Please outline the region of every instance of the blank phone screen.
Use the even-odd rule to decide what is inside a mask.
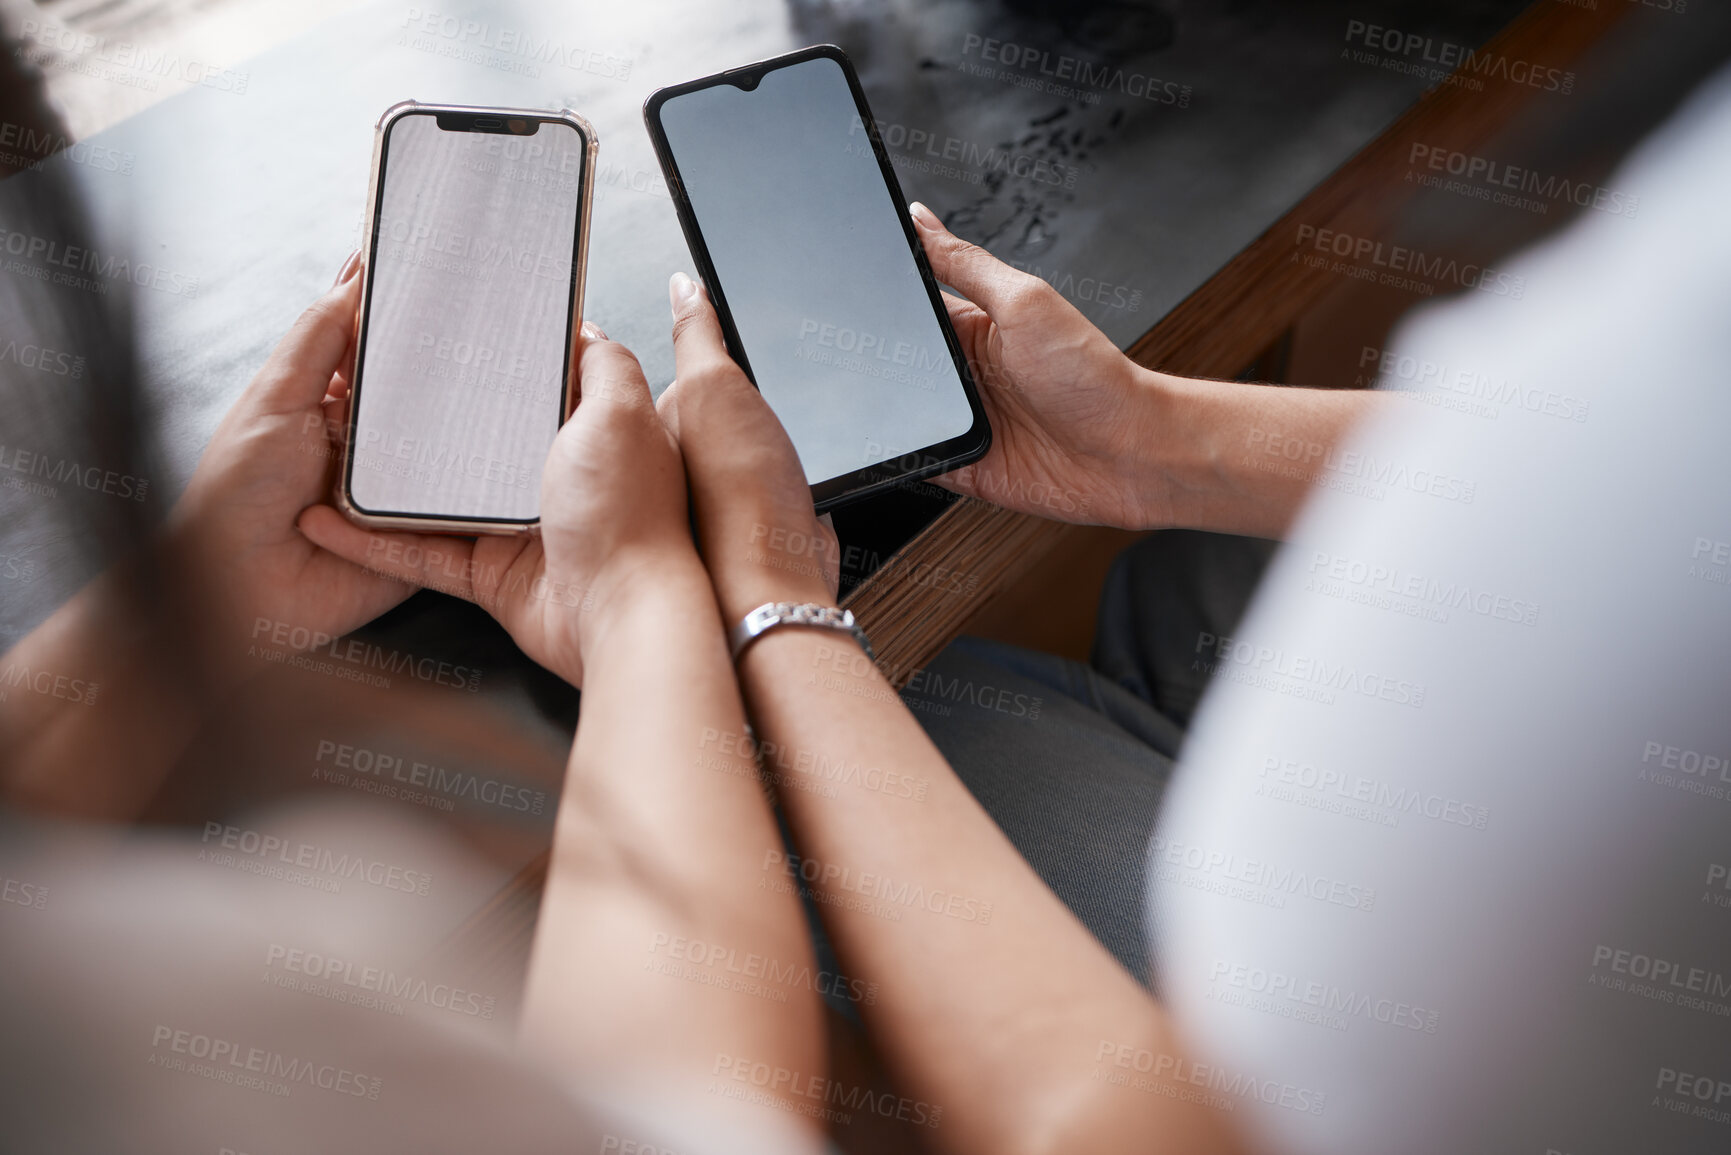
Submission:
[[[726,82],[669,98],[659,109],[661,125],[756,384],[790,435],[811,485],[962,436],[975,424],[972,409],[845,74],[834,59],[817,58],[768,71],[750,92]]]
[[[410,113],[389,125],[375,225],[371,289],[356,399],[349,495],[364,513],[525,522],[538,518],[542,469],[562,417],[585,140],[572,125],[543,121],[532,136],[442,129],[435,113]]]

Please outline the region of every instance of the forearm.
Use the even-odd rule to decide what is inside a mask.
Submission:
[[[522,1029],[526,1041],[568,1069],[617,1079],[754,1119],[758,1108],[704,1095],[720,1060],[746,1060],[813,1074],[822,1070],[820,1010],[809,980],[813,967],[804,916],[793,896],[759,888],[764,847],[778,844],[774,822],[743,735],[744,717],[708,579],[695,556],[635,581],[633,593],[609,607],[598,638],[585,644],[581,717],[556,822],[552,860],[532,957]]]
[[[870,661],[850,641],[814,631],[781,629],[758,641],[741,662],[741,679],[794,833],[801,859],[784,863],[775,847],[762,856],[765,874],[813,890],[847,972],[877,987],[874,1003],[862,1009],[905,1094],[943,1111],[935,1142],[950,1152],[1161,1151],[1206,1152],[1227,1149],[1212,1120],[1192,1105],[1096,1080],[1103,1044],[1176,1055],[1166,1017],[1040,880],[961,783]]]
[[[1351,429],[1385,400],[1368,390],[1330,390],[1192,379],[1139,369],[1135,376],[1136,441],[1127,450],[1121,483],[1139,495],[1140,528],[1183,527],[1276,538],[1283,536],[1313,488],[1340,467],[1340,450]]]
[[[124,821],[138,816],[195,731],[200,717],[198,668],[190,638],[176,635],[168,608],[135,597],[124,573],[110,573],[91,582],[0,659],[0,732],[7,754],[0,762],[0,790],[9,806],[91,820]]]

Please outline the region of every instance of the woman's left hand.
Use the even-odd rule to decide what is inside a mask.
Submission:
[[[333,639],[359,627],[404,600],[414,588],[319,548],[296,524],[303,510],[327,500],[342,456],[338,432],[344,425],[360,292],[358,252],[345,263],[334,286],[300,317],[217,429],[167,524],[170,555],[179,573],[198,586],[191,593],[210,609],[218,630],[213,657],[231,669],[252,637],[265,636]]]

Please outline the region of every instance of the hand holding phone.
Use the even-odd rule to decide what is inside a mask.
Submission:
[[[703,290],[682,273],[675,275],[669,288],[675,331],[676,381],[658,399],[660,413],[677,438],[688,482],[693,520],[723,619],[729,626],[766,601],[834,603],[837,591],[841,555],[834,532],[817,518],[801,464],[789,436],[768,405],[727,352],[718,317]]]
[[[405,103],[388,110],[378,123],[360,321],[340,497],[345,513],[362,525],[487,533],[528,532],[539,520],[542,471],[555,434],[571,410],[575,329],[581,316],[596,138],[590,126],[574,113]]]
[[[577,686],[582,682],[584,644],[628,600],[665,588],[680,596],[704,585],[702,564],[692,543],[687,509],[685,475],[674,439],[657,414],[639,363],[630,351],[587,324],[579,341],[577,386],[584,400],[556,435],[545,466],[541,528],[539,534],[457,536],[442,532],[382,531],[363,528],[326,505],[307,509],[299,524],[309,541],[368,570],[474,602],[496,617],[527,656]]]
[[[838,47],[823,45],[655,92],[645,104],[645,118],[693,255],[717,312],[728,349],[790,434],[819,510],[910,480],[945,472],[981,457],[990,445],[991,429],[852,65]]]

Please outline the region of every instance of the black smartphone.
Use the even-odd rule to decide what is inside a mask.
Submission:
[[[901,483],[949,471],[979,459],[991,445],[989,423],[854,68],[840,47],[821,45],[656,91],[645,101],[645,120],[693,258],[719,314],[730,352],[758,388],[789,432],[820,511]]]
[[[574,338],[581,315],[597,140],[590,124],[574,112],[423,104],[411,100],[389,108],[377,123],[360,320],[339,503],[350,518],[369,527],[465,533],[528,533],[539,525],[542,474],[552,440],[574,406]]]

